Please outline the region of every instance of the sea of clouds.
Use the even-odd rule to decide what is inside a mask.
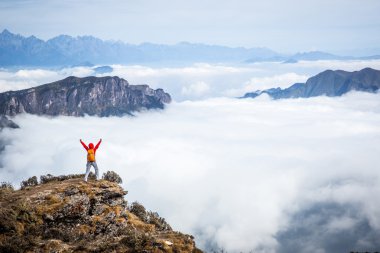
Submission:
[[[175,102],[162,111],[143,112],[135,117],[85,118],[61,117],[52,118],[22,115],[16,117],[15,121],[21,129],[1,131],[1,139],[6,145],[1,157],[0,179],[16,184],[33,175],[51,174],[84,173],[86,154],[79,142],[79,138],[96,143],[102,137],[103,141],[97,154],[98,164],[102,172],[113,170],[120,174],[124,180],[123,186],[130,192],[127,196],[128,201],[140,201],[149,209],[157,211],[171,223],[175,229],[196,235],[197,244],[202,247],[220,247],[232,252],[255,250],[266,252],[292,252],[296,246],[296,252],[331,252],[330,236],[362,232],[359,236],[347,236],[339,240],[339,250],[369,250],[380,246],[371,236],[378,236],[380,229],[380,205],[377,199],[380,193],[380,94],[352,93],[340,98],[330,98],[324,97],[273,101],[266,97],[244,100],[222,98],[199,101]],[[323,233],[319,237],[309,233]]]
[[[63,79],[69,76],[75,76],[82,77],[91,75],[100,76],[118,76],[124,78],[131,84],[148,84],[154,88],[161,88],[170,93],[175,101],[196,100],[218,97],[241,97],[247,92],[277,87],[285,88],[297,82],[305,82],[308,78],[321,72],[327,69],[353,71],[368,67],[380,69],[380,60],[369,60],[367,61],[303,61],[293,64],[285,64],[278,62],[269,62],[234,65],[200,63],[187,66],[155,67],[135,65],[128,66],[122,65],[112,65],[113,71],[109,73],[101,74],[97,74],[93,67],[71,67],[59,69],[22,69],[14,70],[0,69],[0,92],[27,88]]]
[[[84,173],[86,154],[79,142],[80,137],[86,142],[97,142],[100,137],[104,140],[97,153],[97,160],[101,173],[112,169],[122,176],[124,188],[129,191],[126,198],[130,202],[137,200],[149,209],[158,212],[177,230],[195,235],[198,246],[205,249],[223,248],[229,252],[328,252],[371,251],[380,250],[380,205],[377,200],[380,193],[380,94],[353,92],[337,98],[320,97],[305,99],[272,100],[264,95],[256,99],[236,99],[218,96],[232,89],[243,89],[247,86],[259,88],[283,81],[282,85],[306,78],[312,70],[317,71],[319,62],[312,66],[302,65],[300,72],[266,70],[263,65],[245,72],[247,68],[206,65],[199,65],[177,69],[134,66],[114,66],[114,73],[125,74],[126,79],[138,83],[144,78],[154,80],[156,86],[165,80],[181,80],[181,74],[189,73],[187,77],[195,83],[199,82],[200,90],[207,90],[202,82],[208,84],[210,96],[181,97],[163,110],[142,112],[135,117],[111,117],[107,118],[87,117],[41,117],[30,115],[19,115],[13,120],[22,127],[16,130],[4,129],[0,134],[0,141],[5,146],[0,156],[0,178],[17,186],[20,181],[34,175],[53,174]],[[219,86],[219,80],[247,80],[238,87],[229,86],[224,82]],[[347,70],[358,70],[364,67],[360,61],[345,64]],[[56,71],[49,70],[50,77],[41,74],[41,79],[59,76],[68,69]],[[22,79],[4,77],[5,73],[19,75],[15,72],[2,71],[3,84],[13,79],[16,83]],[[175,89],[177,82],[171,82],[165,89]],[[180,94],[185,86],[189,93],[192,87],[184,85],[176,94]],[[378,68],[379,62],[373,61],[371,67]],[[84,75],[92,69],[82,68]]]

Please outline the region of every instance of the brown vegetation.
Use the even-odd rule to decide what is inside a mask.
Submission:
[[[83,182],[82,175],[59,176],[55,177],[51,175],[41,176],[39,184],[36,177],[23,181],[21,190],[14,190],[9,183],[2,183],[0,190],[0,252],[201,252],[196,247],[192,236],[173,231],[168,223],[156,213],[148,211],[140,204],[136,202],[129,206],[124,198],[127,193],[115,182],[119,182],[117,173],[108,173],[110,181],[104,180]]]

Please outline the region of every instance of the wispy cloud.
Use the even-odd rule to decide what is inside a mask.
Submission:
[[[47,83],[53,82],[73,75],[74,76],[82,77],[92,75],[95,73],[91,68],[85,67],[74,67],[72,68],[64,68],[59,70],[39,69],[21,69],[13,71],[12,70],[0,69],[0,92],[3,92],[11,90],[17,90],[24,89],[41,85]]]

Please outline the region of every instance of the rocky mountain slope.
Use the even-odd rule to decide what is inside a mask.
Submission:
[[[65,79],[51,83],[28,89],[17,91],[11,91],[0,93],[0,115],[14,116],[20,113],[27,113],[41,115],[50,115],[54,116],[58,115],[79,116],[90,115],[103,116],[131,114],[135,111],[147,109],[163,109],[164,105],[171,102],[171,97],[161,89],[152,89],[147,85],[131,85],[125,80],[118,77],[88,77],[80,78],[71,76]]]
[[[0,130],[4,128],[19,128],[19,126],[11,120],[6,117],[7,116],[1,115],[0,118]]]
[[[14,190],[9,184],[3,183],[0,188],[0,252],[152,252],[203,252],[196,248],[192,236],[173,231],[168,223],[156,213],[146,211],[142,205],[136,202],[128,205],[124,197],[127,193],[115,182],[111,182],[112,176],[98,181],[91,179],[87,183],[82,180],[83,175],[75,175],[55,177],[48,175],[41,177],[41,182],[37,183],[37,178],[33,177],[23,182],[21,190]]]
[[[380,87],[380,71],[370,68],[366,68],[359,71],[350,72],[339,70],[335,71],[327,70],[316,75],[308,79],[306,83],[297,83],[285,89],[275,88],[247,93],[242,98],[254,98],[262,94],[267,94],[274,99],[291,98],[300,98],[298,97],[306,98],[324,95],[333,97],[334,96],[340,96],[352,90],[368,92],[377,92]]]

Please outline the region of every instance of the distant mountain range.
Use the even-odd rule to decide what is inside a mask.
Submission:
[[[267,94],[274,99],[293,98],[306,98],[324,95],[332,97],[335,96],[340,96],[352,90],[358,91],[371,92],[373,93],[378,91],[380,87],[380,71],[370,68],[366,68],[359,71],[350,72],[339,70],[334,71],[330,70],[327,70],[316,75],[310,78],[304,83],[297,83],[285,89],[277,88],[273,88],[265,90],[246,93],[242,98],[254,98],[262,94]]]
[[[66,35],[60,35],[49,40],[45,41],[34,36],[26,37],[12,33],[5,29],[0,35],[0,66],[6,67],[13,66],[63,66],[121,64],[165,63],[220,62],[245,62],[276,61],[288,63],[293,63],[301,60],[344,59],[363,59],[352,57],[344,57],[316,51],[316,52],[299,53],[294,55],[287,55],[281,54],[267,48],[248,48],[238,47],[234,48],[215,45],[196,44],[184,42],[173,45],[162,45],[149,43],[145,43],[138,45],[129,44],[118,41],[106,41],[90,36],[73,37]],[[380,59],[380,56],[372,56],[368,58]]]
[[[113,115],[120,116],[147,109],[163,109],[166,104],[171,102],[171,97],[161,89],[152,89],[147,85],[131,85],[125,80],[118,77],[87,77],[83,78],[73,77],[69,77],[62,80],[32,88],[23,90],[0,93],[0,115],[13,116],[22,113],[57,116],[57,115],[78,116],[90,115],[103,116],[108,116]]]
[[[153,62],[197,62],[201,61],[208,62],[215,62],[232,61],[239,62],[249,58],[256,57],[262,59],[268,59],[280,55],[272,50],[264,48],[254,48],[250,49],[242,48],[232,48],[221,46],[215,46],[200,44],[193,44],[184,42],[174,45],[162,45],[147,43],[135,45],[112,41],[105,41],[91,36],[73,37],[65,35],[61,35],[46,41],[36,38],[35,36],[25,37],[11,33],[6,29],[0,35],[0,66],[52,66],[75,65],[144,63]]]

